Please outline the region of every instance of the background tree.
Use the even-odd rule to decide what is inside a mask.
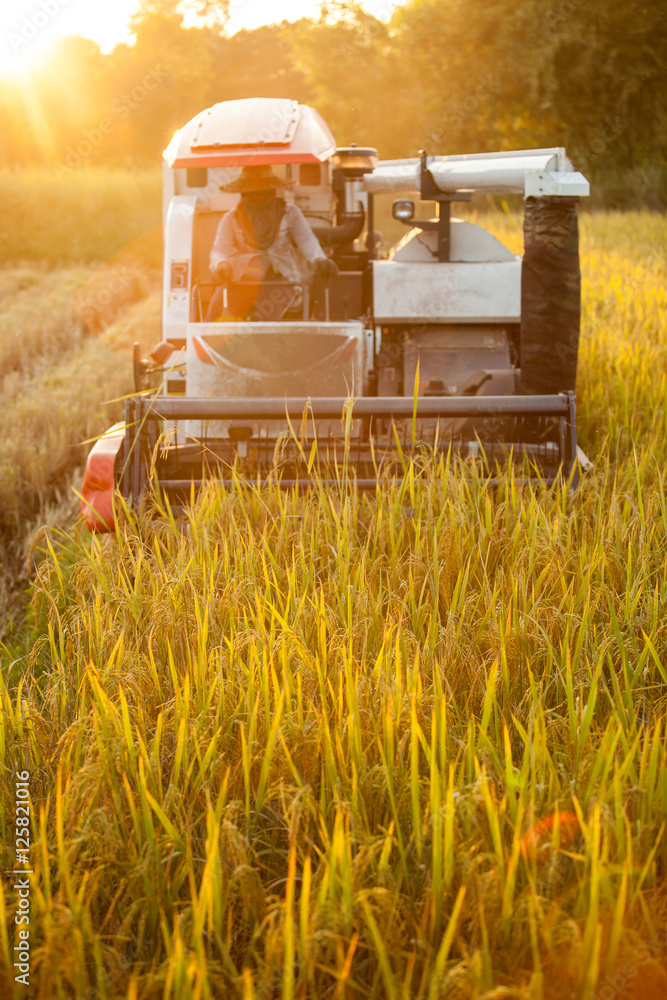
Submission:
[[[389,26],[365,12],[358,3],[332,0],[322,5],[321,18],[316,22],[302,21],[290,33],[294,56],[308,83],[315,104],[330,124],[341,146],[354,142],[378,147],[384,157],[403,155],[414,145],[413,135],[418,134],[422,108],[410,85],[412,74],[408,72],[401,56],[396,50]]]
[[[90,164],[155,165],[173,132],[201,109],[223,99],[280,95],[316,105],[328,120],[339,142],[377,145],[383,158],[415,154],[420,147],[438,153],[562,145],[615,204],[637,197],[654,206],[667,204],[667,113],[664,102],[667,78],[667,7],[659,0],[476,0],[407,0],[386,24],[366,12],[356,0],[324,0],[319,18],[226,34],[230,0],[142,0],[131,23],[135,44],[121,45],[105,56],[94,42],[77,37],[65,38],[28,81],[0,81],[0,158],[6,164],[59,163],[91,145],[87,135],[97,136],[102,120],[113,124],[102,142],[94,143],[83,159]]]

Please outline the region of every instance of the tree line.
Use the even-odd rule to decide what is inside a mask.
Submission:
[[[77,36],[64,37],[28,78],[0,82],[0,160],[10,166],[49,165],[62,176],[87,165],[154,167],[174,131],[202,109],[218,101],[244,97],[285,96],[316,106],[330,123],[338,142],[377,146],[383,158],[413,155],[422,148],[433,154],[565,145],[577,166],[602,183],[609,203],[667,205],[667,112],[664,101],[667,66],[667,6],[660,0],[485,0],[409,0],[395,10],[389,22],[378,20],[352,0],[326,0],[318,18],[227,33],[228,0],[143,0],[132,22],[134,41],[103,54],[96,42]]]

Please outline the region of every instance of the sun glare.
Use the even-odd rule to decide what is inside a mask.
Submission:
[[[129,40],[128,21],[138,6],[138,0],[114,0],[113,4],[105,0],[16,0],[11,4],[3,5],[0,15],[0,76],[28,76],[48,54],[58,36],[77,34],[94,39],[106,53],[120,42]]]
[[[230,19],[228,27],[231,32],[244,28],[253,29],[263,24],[288,20],[295,20],[301,17],[317,17],[319,5],[315,0],[283,0],[279,4],[272,0],[233,0],[230,4]]]
[[[52,34],[29,40],[25,40],[19,35],[14,36],[10,33],[3,38],[0,47],[0,76],[4,77],[19,78],[30,76],[43,60],[47,58],[54,46],[57,37]]]
[[[130,41],[129,20],[139,6],[138,0],[53,0],[15,0],[0,7],[0,77],[27,77],[48,54],[58,36],[76,34],[93,39],[99,44],[103,52],[108,52],[117,44]],[[243,28],[253,29],[263,24],[306,17],[318,17],[320,0],[281,0],[280,5],[273,0],[231,0],[228,31],[233,32]],[[376,16],[387,17],[395,3],[390,0],[364,0],[362,6]]]
[[[292,21],[301,18],[318,18],[320,10],[320,0],[283,0],[279,3],[274,0],[230,0],[230,20],[227,28],[231,32],[244,28],[252,29],[264,24],[278,22],[285,20]],[[363,0],[361,7],[380,18],[386,19],[390,17],[392,9],[400,0]]]

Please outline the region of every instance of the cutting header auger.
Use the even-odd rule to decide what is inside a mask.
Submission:
[[[559,475],[577,484],[575,393],[581,297],[576,203],[589,193],[588,181],[574,169],[563,148],[380,160],[374,148],[338,145],[318,111],[288,99],[251,99],[221,102],[198,114],[175,135],[163,155],[164,270],[161,343],[148,361],[135,356],[135,395],[127,400],[125,418],[93,446],[84,475],[82,511],[91,530],[113,530],[113,498],[116,488],[133,504],[154,484],[178,504],[204,481],[271,480],[285,486],[309,481],[316,466],[320,482],[341,482],[341,469],[361,487],[373,487],[386,469],[418,448],[482,457],[489,476],[509,458],[520,458],[533,477],[551,484]],[[223,190],[249,166],[269,166],[285,183],[283,199],[299,208],[338,272],[326,282],[309,280],[307,263],[300,281],[260,282],[264,303],[291,285],[290,306],[279,319],[265,317],[246,286],[244,315],[232,315],[234,282],[225,287],[224,312],[212,322],[206,319],[216,286],[208,261],[221,218],[236,207],[240,196]],[[518,257],[481,226],[451,217],[452,202],[469,201],[475,193],[524,195],[524,254]],[[405,237],[385,256],[375,227],[379,198],[394,195],[392,216],[407,226]]]

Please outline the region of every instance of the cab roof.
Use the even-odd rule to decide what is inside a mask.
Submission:
[[[276,98],[250,98],[218,103],[198,114],[174,135],[163,155],[168,165],[173,168],[190,167],[240,166],[266,164],[322,162],[332,155],[336,147],[334,138],[325,121],[315,109],[292,100]]]

